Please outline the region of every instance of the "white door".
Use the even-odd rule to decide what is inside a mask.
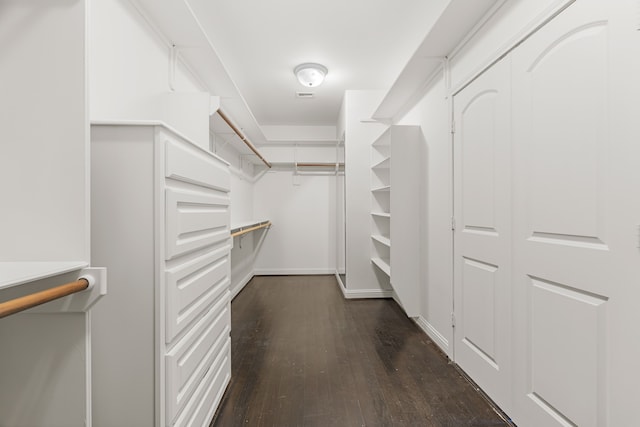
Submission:
[[[633,0],[579,0],[518,47],[512,55],[513,72],[514,270],[514,350],[515,394],[513,418],[520,427],[589,426],[640,426],[637,414],[640,350],[640,254],[638,238],[640,219],[640,65],[640,34],[637,30],[637,3]]]
[[[454,361],[504,410],[509,412],[511,392],[511,284],[511,148],[510,61],[507,57],[493,66],[454,97],[454,209],[456,225],[454,235],[454,307],[455,317],[454,340]]]

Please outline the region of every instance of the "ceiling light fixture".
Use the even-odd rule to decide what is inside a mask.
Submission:
[[[294,72],[298,79],[301,84],[306,87],[316,87],[320,85],[323,81],[328,71],[326,67],[320,64],[314,63],[304,63],[295,67]]]

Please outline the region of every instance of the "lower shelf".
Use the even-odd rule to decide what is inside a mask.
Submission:
[[[391,274],[391,270],[389,260],[380,258],[372,258],[371,261],[387,275],[390,276]]]

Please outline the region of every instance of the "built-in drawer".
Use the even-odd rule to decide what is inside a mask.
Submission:
[[[166,270],[165,277],[166,294],[165,335],[166,343],[171,343],[180,332],[202,314],[204,310],[228,291],[230,284],[230,264],[229,257],[230,245],[226,245],[188,259]]]
[[[221,351],[195,392],[178,417],[173,425],[176,427],[200,427],[209,425],[229,383],[231,375],[230,338]],[[171,426],[171,421],[166,424]]]
[[[224,192],[220,195],[204,194],[178,189],[166,189],[166,256],[167,260],[202,247],[225,241],[230,237],[229,228],[230,216],[228,207],[230,198]]]
[[[230,191],[230,175],[227,165],[209,153],[163,131],[161,137],[165,142],[165,177],[174,179],[228,192]]]
[[[167,420],[173,420],[183,408],[200,385],[203,378],[221,354],[225,355],[229,352],[226,346],[230,339],[230,294],[228,291],[201,320],[165,356],[166,384],[166,414]]]

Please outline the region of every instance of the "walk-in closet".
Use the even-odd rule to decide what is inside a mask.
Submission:
[[[466,426],[579,427],[633,427],[640,351],[640,197],[640,125],[640,2],[633,0],[327,0],[229,1],[213,0],[0,0],[0,182],[0,427]]]

